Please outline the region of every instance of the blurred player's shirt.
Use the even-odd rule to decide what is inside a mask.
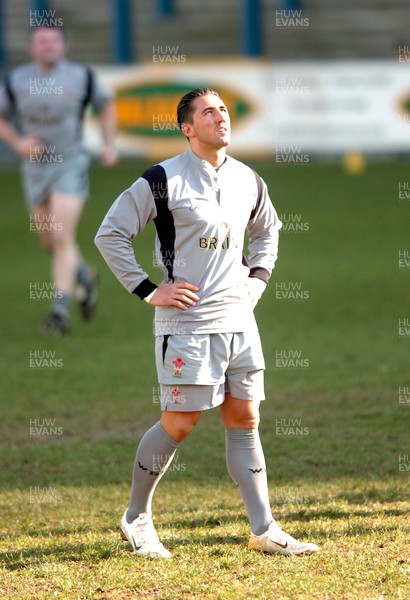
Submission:
[[[91,71],[85,66],[65,60],[63,60],[45,75],[35,63],[29,63],[16,68],[8,76],[0,89],[0,116],[7,118],[15,114],[17,118],[17,126],[23,135],[37,135],[41,141],[40,153],[58,156],[62,160],[74,157],[83,151],[82,119],[85,107],[90,103],[97,111],[108,101],[113,98],[113,93],[101,85]]]

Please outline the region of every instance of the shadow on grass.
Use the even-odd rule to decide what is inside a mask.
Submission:
[[[0,553],[0,564],[9,571],[29,569],[36,565],[53,562],[57,563],[70,562],[90,562],[94,564],[122,554],[132,556],[130,544],[120,539],[120,534],[118,530],[118,536],[115,540],[115,546],[110,538],[110,549],[103,542],[83,543],[57,543],[45,548],[36,548]],[[160,538],[170,551],[181,551],[185,548],[197,545],[209,547],[211,556],[224,556],[226,551],[223,547],[246,546],[248,539],[248,535],[230,534],[220,534],[216,531],[205,535],[198,534],[198,528],[211,526],[210,520],[204,519],[195,519],[175,522],[175,527],[184,527],[192,530],[192,534],[175,537],[169,530],[162,535],[159,528]],[[345,540],[350,537],[357,540],[358,536],[372,536],[379,535],[379,539],[383,540],[384,535],[397,529],[395,525],[366,526],[362,523],[348,524],[346,529],[335,530],[334,527],[331,532],[332,539],[342,538]],[[329,538],[329,531],[320,527],[315,529],[315,541],[322,545]],[[312,531],[299,528],[297,532],[288,532],[303,540],[312,537]],[[222,520],[226,523],[247,520],[235,517],[216,521],[212,526],[217,527],[222,526]],[[48,532],[49,536],[73,533],[65,528]],[[108,533],[116,533],[110,528],[100,530]],[[350,513],[341,513],[348,518]]]
[[[64,562],[89,562],[96,563],[121,554],[132,555],[131,545],[120,538],[120,534],[118,531],[118,538],[114,547],[107,548],[102,542],[87,543],[54,544],[47,548],[34,548],[0,553],[0,565],[9,571],[28,569],[40,564],[53,562],[57,564]],[[164,543],[171,551],[186,546],[192,546],[196,544],[215,547],[215,545],[242,545],[247,542],[247,537],[236,535],[209,535],[199,538],[185,537],[176,539],[171,535],[161,536]],[[224,554],[223,550],[214,548],[211,554]]]
[[[289,522],[315,523],[318,519],[324,519],[345,520],[346,522],[355,517],[362,517],[373,518],[376,516],[401,516],[408,515],[408,510],[404,509],[385,510],[381,509],[369,510],[359,510],[345,511],[332,509],[320,511],[313,510],[309,511],[303,509],[291,512],[282,511],[278,513],[273,510],[273,515],[280,523],[283,519]],[[242,515],[223,516],[215,518],[205,518],[183,519],[179,518],[172,521],[172,525],[176,528],[197,530],[199,528],[215,529],[219,527],[241,523],[248,524],[248,520],[244,511]],[[355,523],[352,527],[356,527]]]
[[[395,516],[408,515],[408,510],[402,509],[385,510],[382,508],[379,509],[371,510],[356,510],[346,511],[331,509],[320,511],[307,511],[302,509],[295,512],[286,512],[284,516],[290,521],[310,521],[323,518],[332,519],[348,519],[354,517],[364,517],[373,518],[378,515],[381,516]]]
[[[29,569],[33,566],[47,562],[51,559],[56,562],[78,562],[86,560],[94,562],[108,559],[119,552],[118,548],[113,549],[109,549],[99,542],[84,544],[79,543],[73,544],[56,544],[46,548],[36,548],[0,553],[0,564],[5,568],[9,570]]]
[[[370,488],[364,491],[344,492],[335,496],[335,500],[344,500],[349,503],[356,504],[366,504],[370,501],[379,501],[384,503],[402,501],[410,499],[410,487],[407,491],[404,488],[398,489],[381,490]]]
[[[24,531],[24,534],[31,538],[41,538],[45,536],[64,536],[80,534],[84,533],[85,534],[89,533],[91,528],[94,532],[98,532],[102,534],[112,533],[116,531],[116,527],[93,528],[92,529],[88,523],[80,526],[74,527],[45,528],[39,529],[29,529]],[[19,539],[22,534],[20,530],[15,534],[0,534],[0,540],[8,540]]]

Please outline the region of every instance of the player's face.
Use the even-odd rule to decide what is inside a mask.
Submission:
[[[230,141],[231,130],[230,125],[230,119],[227,107],[219,97],[213,94],[210,94],[197,98],[193,102],[194,109],[192,119],[192,123],[188,123],[184,125],[183,133],[190,139],[191,143],[202,145],[215,149],[219,149],[228,145]]]
[[[62,33],[59,30],[45,27],[44,28],[40,28],[33,32],[29,52],[32,59],[46,67],[52,67],[58,63],[66,54],[66,44]]]

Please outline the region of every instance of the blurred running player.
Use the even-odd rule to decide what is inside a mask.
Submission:
[[[120,195],[107,214],[96,237],[96,243],[109,266],[126,289],[155,307],[156,361],[161,394],[161,419],[142,437],[135,460],[130,502],[119,527],[137,555],[170,558],[170,553],[159,540],[152,521],[151,501],[157,484],[170,465],[178,446],[190,433],[200,418],[202,411],[219,406],[226,436],[226,456],[228,471],[240,490],[249,519],[251,531],[248,547],[270,553],[292,554],[311,554],[319,549],[315,544],[300,542],[284,532],[272,516],[269,500],[265,460],[258,432],[260,401],[264,400],[264,359],[253,309],[266,287],[277,257],[279,230],[282,225],[270,200],[266,185],[255,171],[225,154],[230,140],[230,119],[226,105],[213,90],[205,88],[191,91],[182,98],[177,109],[178,123],[191,145],[186,152],[150,168],[127,190]],[[155,223],[157,259],[162,268],[164,279],[157,287],[136,261],[131,241],[151,220]],[[243,256],[244,234],[248,231],[249,249],[247,260]]]
[[[87,67],[66,60],[67,45],[62,29],[53,27],[40,27],[32,30],[29,51],[32,61],[11,71],[0,89],[0,139],[11,147],[21,158],[21,169],[26,201],[43,247],[52,254],[52,275],[55,299],[51,311],[42,322],[43,330],[57,334],[68,333],[70,326],[70,307],[76,286],[79,293],[81,316],[88,321],[95,312],[97,296],[97,275],[83,259],[76,240],[76,229],[88,192],[88,176],[89,158],[84,148],[82,138],[82,119],[85,108],[90,103],[99,114],[103,143],[101,161],[104,166],[112,166],[117,159],[114,143],[116,119],[112,93],[100,85],[93,74]],[[9,120],[15,115],[17,119],[17,127]]]

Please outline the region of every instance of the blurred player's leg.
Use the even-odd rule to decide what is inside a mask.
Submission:
[[[37,224],[37,232],[39,236],[42,247],[48,252],[52,252],[53,248],[53,243],[52,232],[49,227],[42,227],[38,224],[42,224],[50,222],[50,208],[49,199],[47,198],[41,203],[34,205],[31,209],[31,214],[33,218],[33,222]]]
[[[76,230],[83,207],[83,200],[75,196],[54,192],[50,195],[48,203],[49,222],[52,227],[49,239],[42,241],[46,248],[50,248],[52,252],[52,272],[56,295],[52,310],[43,322],[43,328],[49,332],[58,333],[64,333],[68,331],[70,323],[70,307],[75,284],[82,260],[76,240]],[[82,264],[83,275],[86,269]]]
[[[50,198],[48,197],[43,202],[36,204],[31,207],[31,214],[35,223],[37,223],[37,231],[43,248],[52,255],[54,263],[55,245],[55,241],[54,228],[57,226],[55,218],[52,212]],[[43,320],[41,326],[44,331],[59,334],[66,333],[69,329],[70,322],[69,317],[69,301],[66,307],[67,299],[57,287],[53,278],[55,298],[53,310]]]
[[[76,230],[83,207],[83,201],[75,196],[71,196],[54,192],[50,198],[50,207],[56,227],[53,233],[53,275],[57,290],[71,298],[76,280],[78,270],[80,262],[80,254],[76,239]]]

